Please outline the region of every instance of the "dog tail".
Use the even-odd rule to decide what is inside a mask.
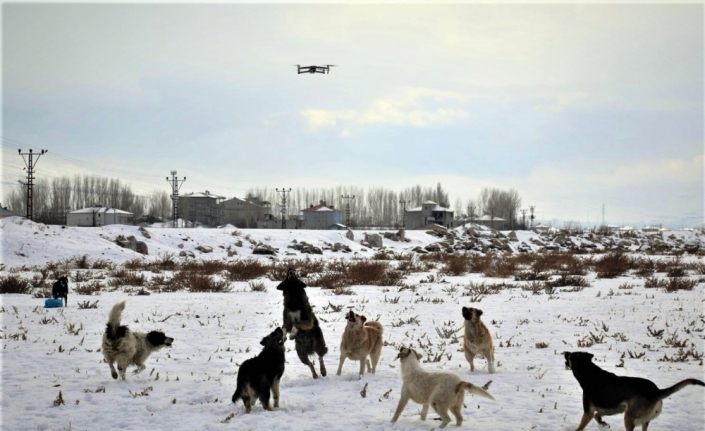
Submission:
[[[121,315],[125,307],[125,301],[121,301],[113,306],[109,314],[108,323],[109,327],[114,337],[117,331],[120,326]]]
[[[242,393],[242,389],[239,383],[232,397],[232,402],[235,403],[241,398]]]
[[[369,327],[374,329],[378,331],[381,334],[383,334],[383,328],[382,324],[378,321],[366,321],[364,325],[365,327]]]
[[[658,397],[659,400],[663,399],[671,395],[689,385],[696,385],[705,386],[705,382],[700,380],[690,378],[692,379],[686,379],[668,388],[662,389],[659,390]]]
[[[462,381],[457,384],[455,389],[456,393],[458,393],[463,390],[467,390],[472,394],[480,396],[488,399],[495,400],[493,396],[483,388],[464,381]]]

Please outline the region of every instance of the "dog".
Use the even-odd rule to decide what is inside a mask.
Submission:
[[[53,284],[52,289],[52,296],[54,299],[63,298],[64,306],[67,306],[68,302],[67,300],[68,290],[68,279],[66,276],[62,276]]]
[[[456,425],[460,426],[463,421],[461,410],[463,406],[465,389],[475,395],[494,400],[493,396],[483,388],[462,380],[453,373],[443,372],[426,372],[420,366],[419,361],[422,356],[412,349],[402,347],[397,357],[401,363],[401,374],[402,380],[401,397],[391,422],[396,422],[407,403],[409,399],[422,404],[421,419],[425,421],[429,405],[440,415],[442,423],[439,428],[444,428],[451,420],[448,414],[449,408],[456,419]]]
[[[603,416],[624,413],[624,423],[627,431],[633,431],[636,425],[641,425],[642,431],[646,431],[650,422],[659,415],[662,409],[662,400],[689,385],[698,385],[705,386],[705,382],[695,379],[687,379],[665,389],[660,389],[651,381],[643,378],[622,376],[618,376],[602,369],[592,362],[593,355],[586,352],[563,352],[566,368],[571,370],[583,390],[583,407],[584,413],[578,426],[577,431],[583,430],[593,417],[602,426],[608,426],[602,419]]]
[[[282,291],[284,299],[283,324],[284,334],[289,333],[289,338],[295,340],[295,346],[297,354],[301,362],[309,367],[314,379],[319,378],[308,356],[317,354],[319,358],[321,376],[326,376],[327,372],[323,359],[328,350],[317,319],[308,300],[305,290],[306,284],[299,279],[293,269],[289,269],[286,278],[276,288]]]
[[[474,371],[474,359],[476,355],[483,357],[487,359],[489,373],[495,373],[494,362],[494,350],[491,333],[479,317],[483,314],[482,310],[474,308],[462,307],[462,315],[465,319],[464,344],[464,353],[467,360],[469,362],[471,371]]]
[[[238,399],[242,399],[247,413],[250,413],[253,405],[259,398],[265,410],[272,410],[269,402],[271,390],[274,396],[274,407],[278,409],[280,395],[279,384],[285,368],[284,333],[281,328],[276,328],[272,333],[262,339],[260,343],[264,348],[258,355],[243,362],[238,371],[236,389],[232,397],[232,402],[236,403]]]
[[[337,372],[337,376],[341,375],[342,366],[346,358],[353,360],[359,360],[360,364],[359,373],[361,377],[364,373],[366,364],[368,372],[375,373],[376,367],[380,357],[383,342],[382,338],[383,334],[383,327],[379,322],[375,321],[368,322],[365,316],[356,314],[351,309],[346,315],[347,324],[343,334],[340,346],[340,358]],[[371,361],[367,358],[370,357]]]
[[[135,373],[139,373],[145,369],[144,363],[150,354],[166,346],[171,347],[174,339],[159,331],[152,331],[148,333],[136,332],[131,331],[128,327],[120,324],[121,315],[125,307],[125,300],[114,305],[109,314],[108,322],[102,341],[102,352],[105,360],[109,365],[113,379],[117,379],[119,374],[122,380],[125,380],[125,371],[130,364],[138,367]],[[117,372],[113,364],[117,362]]]

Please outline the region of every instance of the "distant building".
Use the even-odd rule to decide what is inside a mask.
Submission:
[[[471,222],[489,227],[495,229],[500,230],[504,230],[509,229],[509,224],[507,220],[503,218],[499,217],[493,217],[489,214],[485,214],[485,215],[478,217],[472,219]]]
[[[213,194],[207,190],[204,192],[190,193],[179,196],[178,207],[179,217],[186,221],[197,225],[214,226],[221,224],[221,212],[218,203],[226,198]]]
[[[17,214],[10,210],[6,207],[0,207],[0,218],[10,217],[15,216],[19,216],[19,214]]]
[[[129,212],[113,208],[101,207],[96,206],[81,209],[69,212],[67,215],[66,225],[71,226],[94,227],[115,224],[132,224],[134,214]]]
[[[325,201],[321,200],[318,205],[315,206],[311,204],[310,207],[302,210],[303,218],[303,229],[339,229],[339,225],[341,225],[342,217],[341,212],[335,209],[334,206],[327,206]]]
[[[254,228],[259,227],[261,221],[265,225],[270,224],[272,219],[271,208],[271,203],[250,197],[244,200],[235,197],[223,201],[218,204],[222,218],[218,224],[231,224],[240,228]]]
[[[436,224],[448,228],[452,228],[454,211],[439,205],[435,202],[430,200],[422,203],[420,207],[409,209],[405,211],[405,229],[420,229],[429,224]]]

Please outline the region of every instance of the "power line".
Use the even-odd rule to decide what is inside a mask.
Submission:
[[[47,150],[43,149],[38,153],[34,153],[32,149],[25,153],[23,153],[21,149],[18,149],[18,153],[22,158],[25,163],[27,170],[27,180],[26,185],[27,189],[26,212],[26,216],[29,220],[33,220],[33,181],[35,178],[33,175],[34,168],[40,156],[48,152]],[[35,161],[33,158],[35,154],[37,156]],[[24,159],[26,155],[28,158]]]
[[[285,189],[287,188],[281,188],[283,189],[275,188],[276,192],[282,194],[281,206],[282,224],[282,229],[286,229],[287,204],[287,194],[291,192],[291,188]]]
[[[350,227],[350,200],[354,200],[355,196],[356,195],[343,195],[342,194],[341,199],[346,200],[345,215],[346,213],[346,226]]]
[[[180,180],[176,177],[177,171],[172,169],[171,174],[171,180],[168,176],[166,179],[170,184],[172,189],[172,197],[171,195],[172,203],[172,207],[173,227],[177,227],[178,213],[179,190],[183,184],[186,180],[185,176]]]

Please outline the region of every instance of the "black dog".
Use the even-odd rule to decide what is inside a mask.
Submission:
[[[662,400],[690,384],[705,386],[705,382],[695,379],[686,379],[666,389],[660,389],[651,381],[643,378],[619,376],[604,370],[592,363],[593,354],[585,352],[563,352],[567,369],[571,369],[583,390],[583,406],[584,412],[577,430],[583,430],[593,417],[601,425],[606,425],[601,416],[623,413],[626,431],[633,431],[636,425],[641,425],[642,431],[646,431],[651,420],[658,416],[662,409]]]
[[[236,403],[238,399],[242,399],[248,414],[256,401],[260,400],[265,410],[272,410],[269,401],[271,389],[274,395],[274,408],[279,407],[279,383],[284,371],[285,365],[284,335],[281,328],[277,328],[260,342],[264,348],[259,355],[243,362],[239,369],[237,377],[237,387],[232,397],[232,402]]]
[[[328,351],[317,319],[312,310],[305,291],[306,284],[297,277],[293,269],[289,269],[286,278],[276,288],[283,291],[284,301],[283,321],[284,331],[290,333],[289,337],[295,339],[295,345],[298,356],[302,363],[310,367],[313,378],[318,378],[316,371],[309,358],[310,355],[317,354],[319,358],[321,375],[326,376],[327,372],[324,364],[323,357]]]
[[[67,306],[68,284],[68,279],[66,276],[62,276],[53,284],[52,289],[52,296],[54,299],[63,298],[64,306]]]

